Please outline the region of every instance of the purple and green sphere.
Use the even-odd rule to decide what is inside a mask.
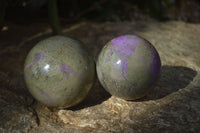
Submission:
[[[99,80],[102,85],[111,95],[127,100],[133,100],[138,99],[146,95],[151,89],[155,84],[159,77],[161,72],[161,61],[158,53],[151,43],[144,39],[136,35],[122,35],[115,38],[108,42],[104,47],[100,53],[98,58],[96,67]]]
[[[35,99],[44,104],[50,107],[70,107],[79,103],[86,97],[92,86],[95,76],[95,68],[93,60],[89,55],[87,50],[82,43],[76,40],[67,37],[61,36],[54,36],[39,42],[29,53],[25,61],[24,76],[27,87],[29,91]]]

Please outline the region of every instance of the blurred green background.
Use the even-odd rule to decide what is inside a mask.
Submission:
[[[24,24],[43,21],[48,22],[50,21],[51,25],[55,25],[60,23],[73,23],[79,21],[102,21],[100,22],[109,21],[139,20],[154,19],[159,21],[172,20],[180,20],[188,22],[199,23],[200,21],[200,0],[56,0],[0,0],[0,25],[2,26],[6,22],[10,22]],[[58,13],[59,17],[57,15]]]

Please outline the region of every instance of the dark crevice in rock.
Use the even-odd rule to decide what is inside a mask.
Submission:
[[[37,126],[40,126],[40,119],[38,115],[37,110],[33,107],[32,107],[35,102],[35,101],[27,108],[28,110],[28,111],[32,112],[35,117],[35,120],[37,124]]]

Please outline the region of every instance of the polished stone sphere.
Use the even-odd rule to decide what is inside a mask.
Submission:
[[[136,35],[123,35],[113,39],[106,44],[100,53],[98,58],[96,67],[99,80],[102,85],[111,95],[127,100],[134,100],[142,97],[146,95],[151,89],[159,78],[161,70],[161,61],[158,53],[154,47],[146,40]]]
[[[67,37],[61,36],[54,36],[39,42],[29,53],[25,61],[24,72],[24,76],[27,87],[29,91],[35,99],[44,104],[50,107],[60,107],[64,108],[66,107],[70,107],[79,103],[85,98],[92,86],[95,76],[95,68],[93,59],[89,55],[87,50],[82,43],[73,39]]]

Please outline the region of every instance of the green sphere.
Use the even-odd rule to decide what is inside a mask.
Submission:
[[[161,63],[160,58],[156,50],[149,42],[142,38],[138,36],[134,35],[123,35],[118,37],[117,37],[112,40],[108,42],[102,50],[98,58],[96,67],[99,80],[102,85],[110,94],[121,98],[127,100],[134,100],[145,96],[150,90],[156,82],[160,75],[161,67]]]
[[[29,91],[35,99],[44,104],[50,107],[60,107],[64,108],[66,107],[70,107],[79,103],[84,99],[90,90],[93,84],[95,76],[95,68],[93,59],[89,55],[87,50],[82,43],[76,40],[67,37],[61,36],[54,36],[39,42],[29,53],[25,61],[24,72],[24,76],[27,87]]]

